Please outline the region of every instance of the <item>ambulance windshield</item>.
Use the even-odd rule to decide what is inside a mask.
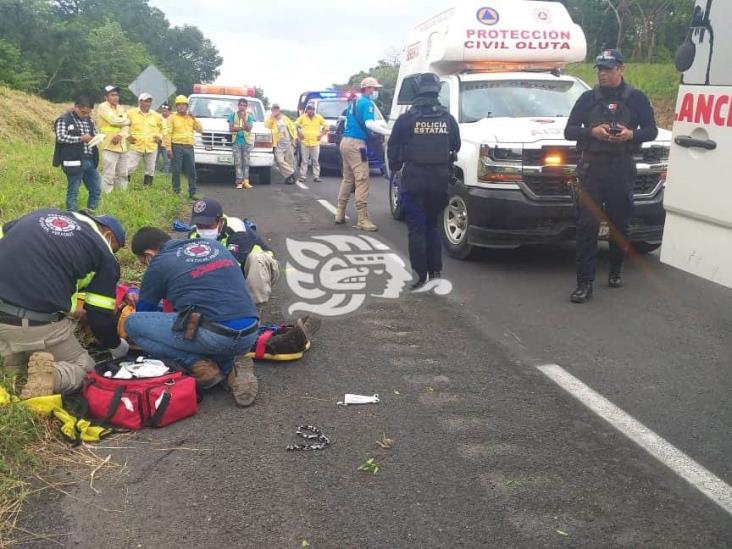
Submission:
[[[317,113],[327,119],[337,119],[344,111],[347,107],[349,102],[347,98],[337,99],[320,100],[317,104]]]
[[[461,104],[460,123],[473,123],[485,118],[507,117],[511,118],[534,117],[567,117],[579,96],[587,89],[581,82],[573,80],[490,80],[474,82],[462,82],[460,96]]]
[[[238,108],[238,99],[232,98],[209,98],[208,97],[190,97],[189,111],[195,116],[199,118],[211,118],[226,119],[232,113],[236,112]],[[248,110],[254,117],[255,121],[263,121],[264,117],[261,105],[258,101],[249,101],[248,106]]]

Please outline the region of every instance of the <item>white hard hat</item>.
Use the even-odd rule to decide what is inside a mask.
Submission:
[[[141,101],[151,100],[153,98],[151,94],[144,92],[138,96],[138,100]]]
[[[369,87],[375,88],[379,88],[383,87],[377,80],[376,78],[372,77],[367,77],[362,80],[360,87],[363,89]]]

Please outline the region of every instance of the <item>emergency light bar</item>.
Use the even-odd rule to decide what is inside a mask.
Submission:
[[[255,97],[255,88],[250,86],[240,87],[203,84],[193,84],[193,94],[206,94],[229,95],[243,97]]]

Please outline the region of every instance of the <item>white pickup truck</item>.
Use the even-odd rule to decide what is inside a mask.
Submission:
[[[200,167],[233,166],[232,137],[227,120],[230,114],[236,112],[238,101],[241,97],[246,97],[249,111],[255,120],[251,134],[253,139],[253,147],[250,154],[250,171],[253,179],[260,184],[269,184],[271,180],[271,170],[274,160],[271,130],[264,126],[265,111],[262,102],[254,96],[254,88],[238,88],[196,84],[193,89],[194,93],[189,96],[189,110],[201,123],[204,131],[200,134],[196,134],[194,146],[196,165]]]
[[[449,191],[450,196],[442,224],[443,242],[448,253],[456,258],[467,259],[477,247],[514,248],[522,245],[569,241],[575,238],[576,210],[570,187],[578,157],[575,143],[564,140],[564,131],[573,103],[589,86],[577,78],[561,73],[567,63],[585,61],[587,43],[582,29],[573,22],[564,5],[558,2],[495,0],[487,5],[480,0],[463,0],[416,26],[404,48],[390,118],[391,125],[415,100],[416,75],[427,72],[437,73],[442,83],[438,99],[459,123],[462,142]],[[651,251],[661,244],[665,215],[662,203],[671,133],[662,129],[656,141],[645,144],[636,157],[637,177],[634,188],[635,211],[630,226],[630,237],[637,251]],[[393,215],[400,219],[398,176],[390,174],[390,204]],[[607,237],[607,226],[601,228],[601,236]]]

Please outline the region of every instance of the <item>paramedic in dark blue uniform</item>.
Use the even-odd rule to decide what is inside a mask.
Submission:
[[[115,294],[120,272],[115,254],[125,243],[125,230],[116,218],[106,215],[93,217],[79,213],[52,209],[42,209],[0,226],[0,356],[4,368],[20,369],[28,363],[28,379],[20,398],[30,398],[58,393],[67,394],[79,390],[87,373],[96,366],[94,360],[74,336],[80,312],[76,310],[80,292],[84,292],[86,320],[94,336],[103,347],[109,349],[113,358],[120,358],[128,352],[128,343],[117,335],[115,314]]]
[[[595,59],[599,85],[583,94],[572,109],[565,131],[565,139],[577,142],[581,155],[577,169],[579,184],[576,253],[577,286],[569,298],[575,303],[584,303],[592,297],[596,267],[598,231],[601,221],[607,221],[610,229],[610,268],[608,282],[610,288],[622,287],[622,265],[628,246],[628,228],[633,208],[633,192],[636,170],[633,154],[644,142],[654,140],[658,133],[653,110],[646,95],[626,83],[623,78],[624,68],[622,54],[617,50],[607,50]]]
[[[402,170],[400,198],[408,226],[410,263],[418,278],[411,288],[416,289],[424,285],[427,280],[441,277],[442,268],[441,241],[438,227],[440,215],[446,205],[451,163],[461,146],[458,123],[440,104],[437,99],[440,89],[440,81],[437,75],[427,72],[417,78],[417,97],[409,111],[399,117],[394,126],[388,144],[388,160],[392,173]]]
[[[174,360],[191,373],[202,388],[210,388],[228,377],[228,383],[237,405],[247,406],[253,403],[258,387],[251,360],[245,357],[256,339],[258,331],[258,314],[237,261],[225,247],[216,241],[203,239],[173,240],[162,230],[146,226],[136,233],[132,241],[132,250],[141,262],[148,266],[142,280],[136,312],[127,318],[124,326],[129,337],[147,353],[157,358]],[[159,302],[165,298],[177,312],[159,312]]]

